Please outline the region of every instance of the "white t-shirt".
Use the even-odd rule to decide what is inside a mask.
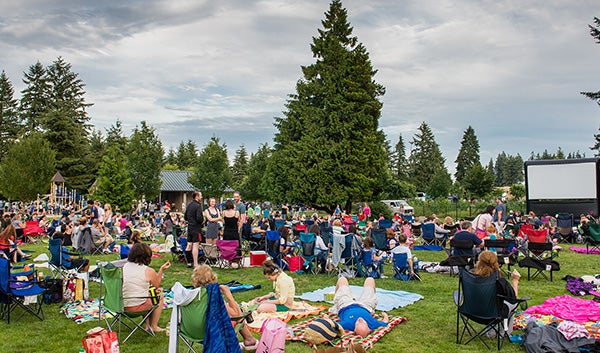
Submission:
[[[398,245],[391,250],[392,255],[397,254],[403,254],[403,253],[407,254],[407,258],[412,258],[412,254],[411,253],[410,248],[404,245]]]

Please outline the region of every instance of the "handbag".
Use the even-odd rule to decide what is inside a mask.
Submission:
[[[86,353],[120,353],[120,349],[116,332],[105,329],[100,327],[96,327],[87,331],[87,335],[82,340],[82,344],[84,349]]]
[[[268,318],[263,324],[261,328],[261,336],[255,353],[276,353],[285,351],[286,329],[286,323],[278,318]]]
[[[304,259],[300,256],[295,255],[297,256],[292,256],[292,257],[288,259],[289,269],[290,272],[294,272],[302,269],[302,266],[304,262]]]

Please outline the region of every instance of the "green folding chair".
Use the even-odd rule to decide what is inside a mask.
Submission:
[[[585,235],[586,249],[587,253],[591,252],[590,251],[590,247],[593,249],[598,249],[595,251],[600,251],[600,224],[595,224],[591,223],[588,225],[588,229]]]
[[[104,315],[104,319],[109,329],[114,331],[115,326],[118,325],[117,332],[119,342],[125,343],[137,330],[141,330],[152,336],[156,334],[151,330],[146,330],[144,326],[145,322],[149,317],[157,305],[146,311],[136,312],[126,312],[124,309],[124,299],[131,299],[129,298],[124,298],[122,290],[123,280],[122,268],[116,267],[111,263],[103,264],[99,264],[101,279],[99,314],[99,325],[102,318],[102,313],[105,312],[112,314],[112,322],[107,315]],[[121,340],[121,326],[125,326],[131,331],[122,342]],[[150,298],[149,296],[143,298]]]

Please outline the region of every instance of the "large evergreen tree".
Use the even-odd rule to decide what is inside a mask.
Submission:
[[[236,150],[232,166],[231,165],[232,181],[232,187],[237,190],[243,185],[244,181],[247,177],[248,169],[248,155],[245,146],[241,144],[240,149]]]
[[[489,194],[493,190],[494,178],[494,174],[486,168],[484,168],[480,165],[476,165],[468,170],[465,175],[461,183],[469,199],[476,198],[482,198]]]
[[[475,134],[475,130],[470,126],[468,126],[463,135],[459,152],[455,161],[456,167],[455,177],[458,182],[461,182],[465,176],[468,170],[477,165],[481,165],[479,151],[480,148],[478,140]]]
[[[0,75],[0,163],[12,144],[12,143],[20,137],[20,127],[18,113],[18,102],[14,97],[14,89],[12,84],[6,75],[4,70]]]
[[[231,172],[229,168],[226,145],[224,144],[221,145],[219,138],[213,136],[208,144],[204,148],[198,157],[196,167],[193,173],[190,177],[190,183],[203,192],[205,198],[211,197],[220,198],[224,193],[226,189],[231,184]]]
[[[272,185],[265,176],[268,168],[268,163],[270,162],[271,150],[266,143],[259,146],[257,152],[251,155],[248,162],[247,173],[246,177],[243,182],[240,190],[245,199],[252,200],[270,200],[276,202],[284,202],[287,201],[280,196],[284,193],[277,194],[270,186]]]
[[[406,157],[406,150],[402,135],[400,134],[397,142],[395,146],[394,151],[392,162],[392,177],[397,180],[406,181],[408,178],[408,163]]]
[[[46,74],[46,69],[39,61],[35,64],[30,66],[28,72],[24,72],[23,82],[28,86],[21,91],[21,97],[19,109],[23,124],[25,127],[25,133],[31,133],[37,131],[41,131],[43,115],[47,110],[49,105],[49,94],[50,86]]]
[[[108,146],[104,155],[98,171],[97,188],[93,196],[104,203],[109,203],[114,206],[118,206],[122,210],[128,210],[131,206],[134,196],[134,192],[126,158],[124,152],[118,144],[113,144]]]
[[[144,195],[147,200],[154,200],[160,193],[161,182],[160,173],[162,165],[163,151],[162,144],[155,132],[154,128],[147,125],[146,121],[142,121],[139,127],[136,126],[129,140],[126,150],[132,183],[136,199],[141,200]]]
[[[19,200],[33,200],[40,194],[45,194],[49,192],[51,179],[56,171],[55,166],[55,152],[47,141],[38,133],[34,133],[24,138],[10,147],[7,154],[0,165],[0,192],[6,197]]]
[[[508,186],[522,182],[524,180],[523,161],[522,157],[518,154],[516,156],[508,155],[504,152],[502,152],[497,156],[493,171],[495,178],[494,184],[497,186]]]
[[[334,0],[326,13],[318,37],[313,37],[311,49],[316,62],[302,67],[303,77],[296,83],[296,93],[289,96],[283,118],[276,118],[275,146],[269,173],[280,173],[274,180],[283,181],[287,185],[278,185],[277,189],[284,192],[282,196],[288,201],[300,201],[310,205],[332,207],[336,204],[342,204],[349,210],[352,200],[371,199],[381,185],[381,174],[386,172],[387,164],[383,145],[385,137],[377,128],[382,105],[378,98],[384,94],[384,87],[375,82],[373,78],[377,71],[372,67],[367,50],[352,33],[353,29],[348,22],[346,10],[340,0]]]
[[[430,127],[423,121],[411,142],[412,148],[409,160],[409,173],[412,182],[416,187],[418,191],[423,191],[428,189],[431,178],[438,170],[445,169],[444,160],[439,146],[435,141],[433,133]]]
[[[196,165],[198,156],[198,152],[196,144],[191,140],[189,140],[185,143],[182,141],[179,145],[175,155],[175,159],[176,163],[180,170],[191,170]]]
[[[591,36],[595,39],[596,43],[600,44],[600,19],[594,16],[593,25],[588,25]],[[600,133],[594,135],[595,143],[590,149],[595,152],[595,156],[600,157]],[[579,92],[582,94],[591,99],[595,101],[600,105],[600,90],[595,92]]]
[[[127,137],[124,135],[121,121],[117,119],[114,125],[107,129],[106,131],[105,146],[108,147],[115,145],[125,151],[128,141]]]

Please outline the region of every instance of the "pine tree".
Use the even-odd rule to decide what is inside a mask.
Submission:
[[[494,174],[487,169],[479,165],[475,165],[475,166],[468,170],[463,179],[461,183],[462,186],[470,199],[475,198],[482,198],[488,195],[493,190],[494,180],[495,179]]]
[[[408,179],[408,163],[406,157],[406,150],[402,135],[400,134],[394,150],[394,158],[392,170],[394,172],[392,177],[398,180],[405,181]]]
[[[106,152],[102,159],[98,172],[97,188],[93,196],[104,203],[109,203],[114,206],[118,206],[121,210],[126,210],[130,208],[134,197],[134,191],[130,175],[128,168],[127,159],[122,149],[116,143],[107,147]]]
[[[271,150],[266,143],[259,146],[258,150],[250,156],[247,169],[247,174],[240,189],[243,195],[250,200],[271,200],[275,202],[283,202],[288,201],[281,197],[282,193],[278,195],[270,189],[271,184],[265,177],[267,168],[270,161]]]
[[[412,148],[409,160],[409,173],[412,182],[419,191],[428,190],[430,179],[438,170],[445,169],[444,164],[445,160],[442,155],[439,145],[435,141],[433,133],[429,126],[423,121],[411,142]]]
[[[90,127],[87,123],[89,119],[86,110],[91,104],[85,103],[85,86],[76,73],[71,71],[71,65],[59,57],[46,70],[46,82],[48,86],[48,91],[46,109],[42,115],[41,123],[45,136],[57,154],[57,168],[65,179],[67,186],[84,192],[93,181],[99,160],[89,161],[91,149],[89,137]]]
[[[385,152],[382,147],[385,140],[384,135],[377,130],[382,104],[378,99],[385,92],[384,87],[375,82],[373,78],[377,71],[372,67],[367,50],[352,33],[353,29],[347,21],[347,12],[339,0],[334,0],[326,13],[318,37],[313,37],[311,49],[316,62],[302,67],[303,77],[297,82],[296,93],[289,96],[283,118],[276,118],[275,144],[269,169],[270,179],[279,183],[275,188],[284,192],[283,197],[288,201],[297,201],[316,206],[320,205],[330,207],[339,203],[349,208],[353,200],[372,198],[381,186],[381,173],[387,173]]]
[[[7,154],[0,165],[0,191],[5,197],[20,200],[33,200],[40,194],[44,194],[48,193],[51,179],[56,171],[55,166],[55,152],[45,138],[38,133],[32,133],[10,147]]]
[[[24,74],[23,82],[28,86],[21,92],[21,97],[19,110],[25,130],[26,134],[32,133],[36,131],[41,131],[43,115],[49,107],[49,94],[50,86],[46,74],[46,70],[42,64],[38,61],[37,63],[29,67],[29,71]]]
[[[130,138],[126,148],[126,152],[135,198],[140,200],[145,196],[146,200],[152,200],[159,196],[161,184],[160,174],[164,152],[162,146],[162,144],[155,132],[154,128],[147,125],[146,121],[142,121],[140,127],[136,126]]]
[[[593,146],[589,148],[593,151],[596,151],[595,154],[596,157],[600,157],[600,133],[596,134],[594,134],[595,142],[594,146]],[[600,131],[600,127],[598,130]]]
[[[231,183],[231,172],[228,164],[227,149],[225,144],[220,144],[219,138],[213,136],[210,141],[203,149],[198,157],[196,166],[194,171],[190,178],[190,183],[203,192],[205,198],[212,197],[218,198],[222,196]]]
[[[188,140],[187,143],[181,142],[179,145],[175,154],[175,159],[176,163],[180,170],[191,170],[196,164],[198,156],[197,148],[195,144],[192,140]]]
[[[477,165],[481,165],[480,162],[479,148],[480,148],[478,140],[475,134],[475,130],[470,126],[468,126],[463,135],[459,152],[455,161],[456,165],[456,170],[455,177],[458,182],[462,181],[467,171]]]
[[[7,152],[9,147],[20,137],[21,127],[19,123],[18,110],[18,102],[14,97],[14,89],[12,84],[6,75],[4,70],[0,75],[0,163]]]
[[[232,177],[232,186],[235,190],[239,190],[243,184],[248,172],[248,155],[244,145],[241,145],[239,149],[235,153],[234,159],[231,167]]]
[[[125,151],[128,141],[127,137],[124,137],[121,120],[117,119],[114,125],[107,129],[106,132],[105,146],[107,147],[115,145]]]
[[[450,175],[445,168],[437,170],[432,176],[428,186],[426,190],[428,196],[434,199],[443,198],[447,197],[449,195],[452,184],[451,176]]]

